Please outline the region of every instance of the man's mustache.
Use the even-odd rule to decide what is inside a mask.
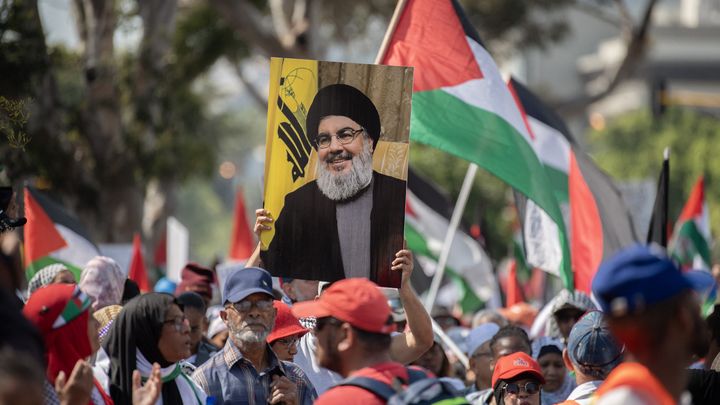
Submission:
[[[329,152],[325,159],[324,160],[325,163],[328,163],[336,159],[345,159],[350,160],[353,158],[353,154],[349,152],[345,151],[337,151],[335,152]]]

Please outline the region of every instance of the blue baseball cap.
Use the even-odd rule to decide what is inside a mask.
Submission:
[[[611,315],[618,316],[641,312],[646,308],[676,295],[685,290],[689,290],[695,287],[693,282],[671,261],[660,247],[656,245],[649,246],[637,244],[622,250],[614,256],[601,264],[592,282],[592,290],[603,312]]]
[[[267,271],[256,267],[250,267],[248,268],[238,269],[231,272],[224,285],[222,296],[223,298],[223,303],[231,302],[232,303],[238,302],[255,293],[264,293],[273,297],[272,284],[272,277]]]
[[[624,349],[611,334],[604,319],[603,313],[596,311],[591,311],[582,317],[573,327],[569,335],[567,343],[567,351],[572,363],[583,374],[604,380],[607,376],[623,359]]]

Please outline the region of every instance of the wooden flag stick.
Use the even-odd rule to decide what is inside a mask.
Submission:
[[[374,64],[380,64],[384,58],[387,51],[393,34],[408,0],[399,0],[397,4],[385,35],[375,60]]]

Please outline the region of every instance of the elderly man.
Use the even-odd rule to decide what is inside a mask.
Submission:
[[[216,398],[217,404],[282,404],[290,405],[311,404],[317,396],[313,387],[301,369],[292,363],[280,361],[265,341],[273,327],[277,311],[273,308],[272,279],[269,273],[259,268],[247,268],[233,271],[226,281],[223,291],[224,311],[221,311],[221,317],[226,323],[230,332],[230,336],[223,349],[215,354],[194,372],[193,379],[208,395]]]
[[[274,236],[266,251],[261,252],[262,261],[272,274],[304,279],[332,281],[353,277],[367,277],[381,285],[399,285],[399,274],[390,272],[391,263],[403,244],[405,182],[373,171],[373,153],[380,137],[381,125],[378,111],[369,98],[356,88],[343,84],[335,84],[320,89],[314,99],[306,117],[308,137],[318,155],[316,180],[308,183],[286,196],[283,210],[276,219]],[[258,209],[256,230],[270,230],[273,213]]]
[[[661,404],[680,403],[687,381],[686,367],[690,365],[693,356],[707,351],[708,343],[698,301],[693,292],[694,282],[673,263],[659,247],[636,245],[622,251],[601,265],[592,282],[592,290],[606,316],[610,330],[631,355],[632,361],[622,363],[611,372],[596,392],[598,404]]]

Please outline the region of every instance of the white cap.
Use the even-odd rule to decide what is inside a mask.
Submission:
[[[467,354],[468,356],[472,356],[479,347],[492,339],[494,335],[498,332],[500,328],[497,324],[493,323],[485,323],[471,330],[466,340]]]

